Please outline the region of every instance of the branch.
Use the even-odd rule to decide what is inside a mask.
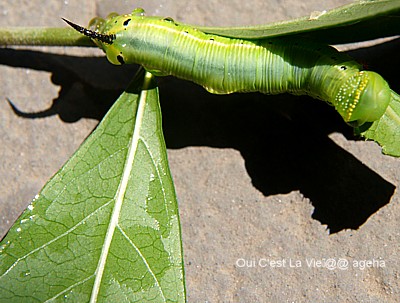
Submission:
[[[19,45],[48,46],[76,46],[93,47],[96,45],[87,37],[85,37],[71,28],[55,28],[33,27],[28,28],[20,27],[10,27],[8,28],[0,28],[0,46]]]

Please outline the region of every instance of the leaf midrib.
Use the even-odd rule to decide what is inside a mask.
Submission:
[[[124,198],[131,173],[135,156],[140,138],[140,133],[145,111],[147,92],[147,88],[150,81],[149,77],[145,77],[145,81],[143,84],[143,89],[139,97],[135,123],[126,161],[124,167],[122,177],[117,191],[115,197],[115,204],[107,230],[98,264],[95,273],[95,279],[92,290],[90,301],[92,303],[97,302],[103,275],[113,236],[118,223]]]

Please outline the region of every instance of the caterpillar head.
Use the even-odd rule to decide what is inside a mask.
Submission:
[[[373,122],[379,119],[385,112],[391,99],[391,91],[387,82],[377,73],[368,71],[360,71],[346,81],[341,87],[335,101],[337,111],[341,114],[345,121],[354,126],[360,126],[366,122]]]

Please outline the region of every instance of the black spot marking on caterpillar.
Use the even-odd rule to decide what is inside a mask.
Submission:
[[[122,25],[127,26],[131,20],[130,18],[126,20],[122,23],[124,24]]]
[[[122,56],[120,54],[119,56],[118,54],[117,59],[121,64],[125,64],[125,62]]]
[[[343,65],[343,66],[340,67],[341,70],[347,70],[347,67]]]
[[[175,23],[175,25],[177,25],[173,19],[174,18],[168,17],[166,17],[161,20],[168,22]]]

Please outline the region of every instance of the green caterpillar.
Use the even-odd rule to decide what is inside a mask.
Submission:
[[[391,99],[391,91],[387,82],[377,73],[362,70],[362,66],[350,57],[329,46],[292,38],[278,38],[255,40],[234,39],[205,33],[189,26],[176,23],[171,18],[145,17],[143,9],[136,9],[130,14],[122,15],[112,14],[106,19],[95,18],[91,23],[91,29],[84,28],[64,19],[67,23],[80,32],[92,38],[98,46],[104,50],[109,61],[114,64],[139,64],[155,75],[171,75],[200,84],[213,94],[226,94],[236,92],[261,92],[267,94],[289,93],[297,95],[308,95],[325,101],[334,106],[346,122],[356,126],[377,120],[383,115]]]

